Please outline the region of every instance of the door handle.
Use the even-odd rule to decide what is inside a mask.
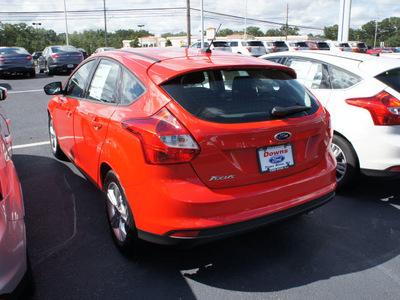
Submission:
[[[102,128],[102,124],[103,123],[99,122],[98,117],[94,117],[91,122],[93,126],[96,129],[94,130],[98,130]]]
[[[8,134],[7,133],[4,137],[6,145],[10,145],[12,142],[12,136]]]

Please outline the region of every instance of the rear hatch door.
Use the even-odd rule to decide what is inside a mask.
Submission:
[[[201,180],[210,188],[225,188],[267,181],[287,176],[311,168],[321,161],[329,141],[327,130],[326,118],[322,117],[323,111],[320,105],[301,85],[284,73],[277,70],[218,70],[199,72],[185,75],[163,85],[164,90],[175,100],[170,102],[167,107],[189,130],[200,146],[202,152],[190,163]],[[286,110],[293,110],[289,114]]]

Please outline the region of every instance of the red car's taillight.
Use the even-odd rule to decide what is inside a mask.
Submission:
[[[61,58],[59,54],[53,54],[52,57],[54,59],[60,59]]]
[[[325,117],[326,119],[328,124],[328,128],[327,129],[329,137],[332,138],[333,136],[333,130],[331,116],[329,112],[325,109],[324,108],[325,113]]]
[[[122,126],[129,131],[137,135],[141,140],[147,163],[154,164],[168,164],[188,162],[194,158],[200,153],[200,149],[194,139],[186,128],[179,122],[177,118],[170,113],[166,107],[152,117],[140,119],[132,119],[123,121]]]
[[[3,57],[1,55],[0,57],[0,61],[4,61],[3,62],[7,60]]]
[[[388,93],[383,91],[378,94],[372,97],[345,99],[346,103],[355,106],[361,107],[367,109],[371,115],[375,125],[400,125],[400,101]]]

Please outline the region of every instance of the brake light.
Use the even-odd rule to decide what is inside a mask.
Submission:
[[[400,125],[400,101],[388,93],[383,91],[378,94],[372,97],[345,99],[346,103],[355,106],[367,109],[371,115],[375,125],[383,125],[381,126],[390,125]]]
[[[276,47],[274,46],[270,48],[273,50],[271,51],[276,52]]]
[[[0,61],[4,61],[3,62],[7,60],[3,57],[1,55],[0,57]]]
[[[343,48],[341,47],[338,48],[342,51],[343,51]]]
[[[297,50],[298,50],[298,47],[295,47],[292,49]]]
[[[325,112],[325,117],[327,121],[328,125],[328,129],[327,127],[328,133],[328,135],[332,140],[333,136],[333,132],[332,121],[330,113],[325,109],[324,108]]]
[[[83,57],[83,54],[82,53],[78,53],[78,57]]]
[[[166,108],[165,108],[153,116],[148,118],[126,120],[122,122],[122,126],[139,137],[142,143],[147,164],[168,164],[189,162],[200,153],[200,149],[194,139],[186,128],[179,122],[177,118],[170,113]]]
[[[27,60],[32,60],[32,56],[30,55],[28,55],[24,58]]]
[[[246,47],[246,48],[250,53],[251,51],[251,47]]]
[[[54,59],[60,59],[61,58],[59,54],[53,54],[52,57]]]

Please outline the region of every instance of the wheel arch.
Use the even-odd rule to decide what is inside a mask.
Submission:
[[[335,130],[334,131],[334,135],[336,135],[340,137],[346,141],[349,145],[353,151],[355,155],[357,166],[359,169],[360,167],[360,165],[358,156],[357,151],[356,151],[354,146],[353,145],[346,137],[347,136],[345,136],[339,132]]]

